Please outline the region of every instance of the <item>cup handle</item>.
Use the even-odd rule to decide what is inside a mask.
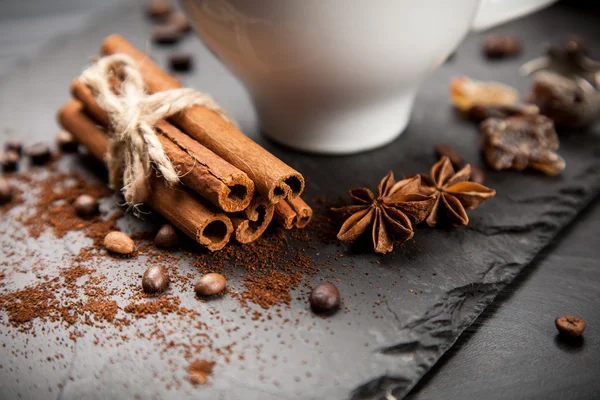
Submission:
[[[478,7],[472,27],[473,30],[478,31],[484,30],[508,21],[536,11],[553,3],[558,0],[481,0]]]

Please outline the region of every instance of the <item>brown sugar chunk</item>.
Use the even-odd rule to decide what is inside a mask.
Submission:
[[[487,164],[496,170],[511,169],[520,171],[529,167],[539,170],[549,175],[557,175],[565,169],[565,160],[556,153],[559,147],[559,141],[552,120],[544,116],[538,115],[530,115],[503,119],[489,118],[481,124],[482,142],[482,151]]]
[[[576,81],[552,72],[544,71],[536,74],[528,98],[533,103],[539,107],[541,113],[554,121],[556,125],[563,126],[582,126],[590,124],[600,118],[600,92],[589,88],[585,85],[581,85]]]

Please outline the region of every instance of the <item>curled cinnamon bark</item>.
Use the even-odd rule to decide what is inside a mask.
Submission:
[[[249,138],[214,112],[204,107],[197,106],[187,109],[169,120],[179,127],[188,135],[233,165],[247,173],[250,178],[254,183],[258,192],[272,203],[276,204],[284,199],[291,199],[300,195],[304,189],[304,179],[301,174],[290,167]],[[119,35],[113,34],[104,40],[101,49],[101,55],[109,55],[117,53],[124,53],[133,58],[137,63],[148,90],[152,93],[181,87],[179,82],[159,67],[148,57]]]
[[[148,199],[149,205],[182,231],[196,241],[212,251],[222,249],[229,240],[234,228],[230,219],[222,212],[186,190],[182,187],[167,187],[162,179],[153,176],[149,178],[152,191]],[[104,162],[108,147],[109,139],[103,130],[85,114],[83,103],[72,99],[60,109],[58,117],[62,126],[77,138],[78,142],[87,148],[93,156]]]
[[[259,238],[267,228],[273,218],[275,206],[267,200],[257,196],[244,211],[230,216],[232,222],[234,227],[234,231],[235,239],[241,243],[249,243]]]
[[[159,140],[167,156],[180,174],[180,179],[183,184],[226,212],[236,212],[245,209],[251,202],[254,192],[254,184],[250,179],[247,174],[230,164],[208,149],[186,135],[174,126],[166,121],[160,121],[155,128]],[[109,125],[108,115],[96,102],[90,89],[76,78],[71,84],[71,94],[85,106],[85,110],[98,122],[105,127]]]
[[[275,206],[275,220],[279,223],[286,229],[292,229],[294,226],[294,221],[296,217],[296,213],[286,201],[282,201]]]
[[[275,219],[286,229],[290,229],[294,227],[299,228],[304,228],[309,223],[312,216],[312,209],[306,204],[302,198],[298,197],[297,198],[280,202],[275,207]]]

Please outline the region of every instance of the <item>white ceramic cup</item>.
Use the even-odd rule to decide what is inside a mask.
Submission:
[[[180,0],[188,17],[202,40],[245,85],[251,95],[260,119],[263,132],[275,141],[292,148],[316,153],[347,154],[368,150],[387,144],[399,136],[408,123],[418,85],[428,73],[441,64],[471,29],[484,29],[543,7],[555,0],[197,0]]]

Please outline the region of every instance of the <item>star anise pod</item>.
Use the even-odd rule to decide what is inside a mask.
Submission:
[[[421,180],[419,175],[396,182],[391,171],[379,183],[377,197],[367,188],[354,189],[350,191],[353,205],[336,209],[334,211],[351,214],[343,224],[337,236],[338,239],[347,242],[353,242],[370,229],[375,252],[383,254],[393,250],[394,241],[401,242],[409,240],[413,235],[413,225],[422,221],[429,214],[434,201],[433,197],[421,193]]]
[[[442,218],[446,217],[451,222],[456,225],[467,225],[469,221],[465,209],[473,209],[486,200],[494,196],[495,191],[480,184],[468,181],[471,174],[471,166],[468,164],[456,173],[448,157],[442,157],[431,169],[431,176],[421,175],[423,185],[421,188],[422,193],[432,196],[435,200],[434,204],[430,213],[425,220],[429,226],[436,226]]]

